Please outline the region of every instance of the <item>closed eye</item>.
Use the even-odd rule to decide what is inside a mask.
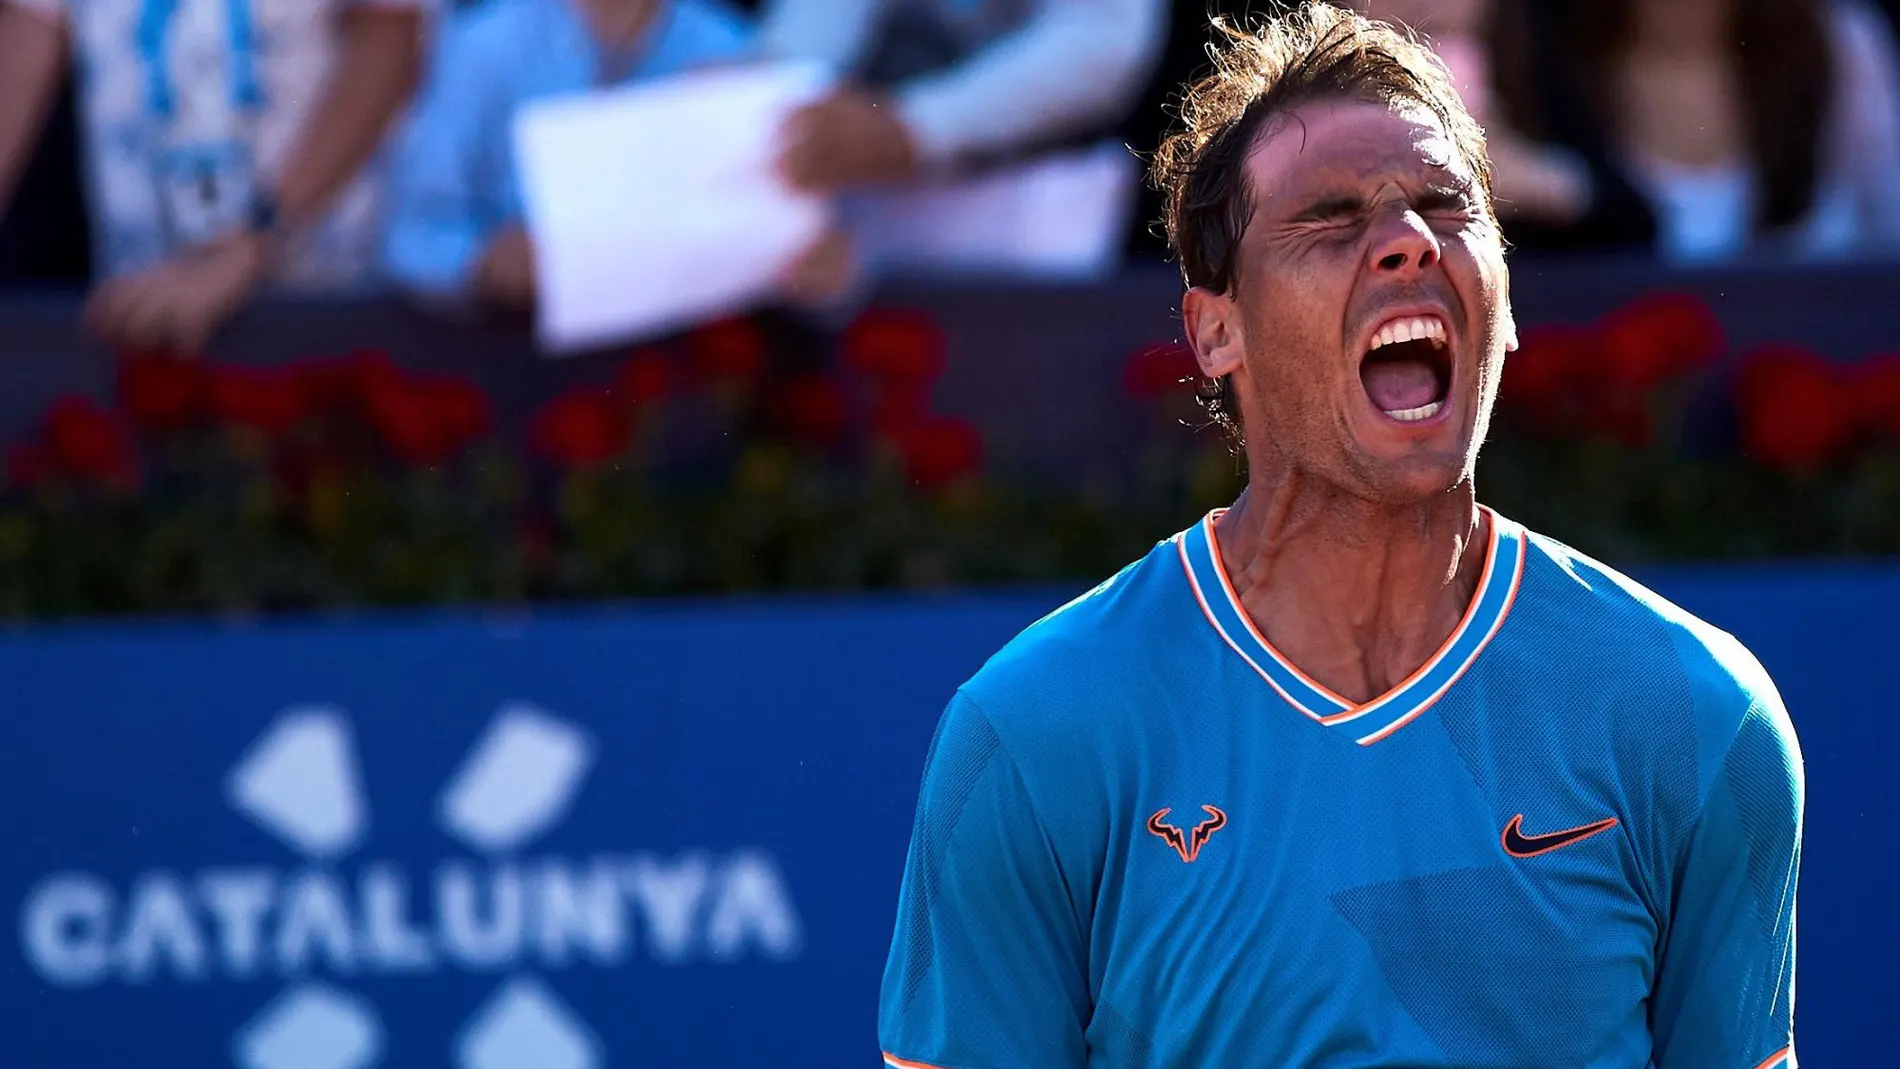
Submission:
[[[1297,217],[1297,221],[1304,222],[1335,223],[1349,222],[1364,214],[1366,204],[1362,197],[1354,196],[1335,196],[1325,198],[1314,203]]]
[[[1432,188],[1421,194],[1415,201],[1415,209],[1422,214],[1463,214],[1471,211],[1471,200],[1464,190],[1444,188]]]

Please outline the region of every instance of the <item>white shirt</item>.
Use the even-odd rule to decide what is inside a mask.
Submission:
[[[352,0],[10,0],[24,7],[69,21],[74,45],[95,260],[101,274],[126,274],[245,224],[261,180],[278,172],[323,93],[339,58],[339,14]],[[375,276],[382,168],[374,162],[340,192],[326,216],[298,238],[284,260],[278,281],[287,288],[309,291],[345,290]],[[426,6],[434,0],[372,0],[388,6]]]

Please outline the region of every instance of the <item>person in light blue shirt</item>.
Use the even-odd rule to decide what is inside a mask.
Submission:
[[[1182,330],[1199,363],[1201,399],[1246,455],[1243,494],[1013,640],[955,692],[928,751],[880,1000],[878,1035],[890,1069],[1794,1069],[1796,909],[1806,778],[1794,725],[1770,677],[1740,642],[1598,563],[1479,504],[1476,464],[1515,329],[1484,141],[1444,65],[1408,34],[1313,1],[1245,30],[1221,30],[1210,75],[1181,93],[1181,127],[1155,153],[1169,236],[1183,273]]]
[[[510,125],[515,109],[535,99],[632,83],[748,56],[752,29],[741,14],[717,0],[488,0],[459,13],[444,32],[430,79],[398,150],[384,260],[387,272],[404,288],[434,296],[473,296],[523,307],[534,298],[533,268],[511,148]]]

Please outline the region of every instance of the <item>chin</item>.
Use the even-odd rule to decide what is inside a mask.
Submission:
[[[1357,459],[1357,480],[1363,489],[1361,496],[1380,505],[1399,506],[1429,503],[1471,483],[1473,463],[1466,450],[1415,452],[1399,456],[1379,455],[1379,451],[1364,450]]]

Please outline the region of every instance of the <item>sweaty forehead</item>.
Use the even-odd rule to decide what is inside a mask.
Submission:
[[[1471,176],[1454,143],[1436,116],[1423,106],[1354,101],[1339,101],[1305,105],[1270,120],[1248,158],[1248,172],[1257,207],[1265,209],[1272,200],[1290,199],[1336,189],[1342,191],[1387,178],[1422,178],[1444,175],[1465,180]]]

